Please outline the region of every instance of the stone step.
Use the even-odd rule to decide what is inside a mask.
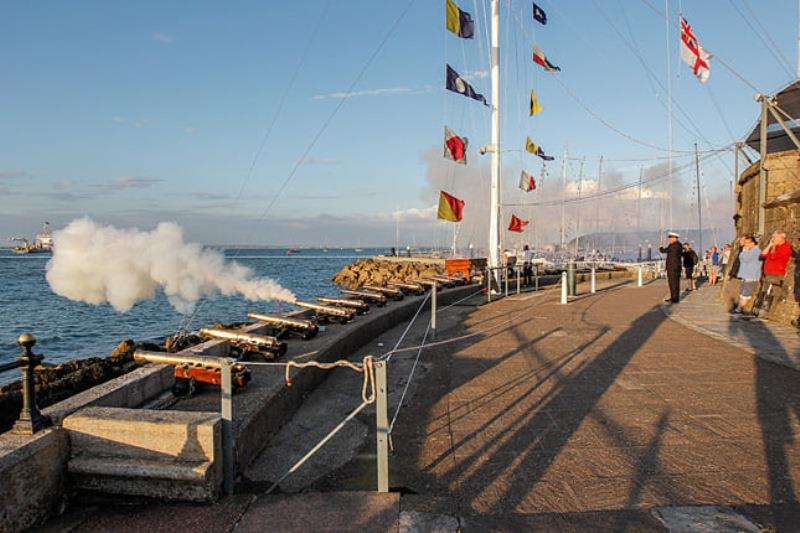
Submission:
[[[220,441],[220,417],[218,413],[91,407],[79,411],[64,420],[63,427],[69,432],[73,456],[138,458],[144,460],[180,461],[197,462],[213,461]]]
[[[212,501],[218,497],[221,475],[221,464],[209,462],[181,462],[147,461],[139,459],[111,458],[74,458],[69,461],[67,467],[72,488],[112,494],[144,496],[152,498],[180,501]]]
[[[71,443],[70,459],[67,468],[72,488],[115,494],[143,496],[172,500],[209,501],[217,498],[222,481],[221,435],[221,418],[219,413],[117,408],[90,407],[81,410],[65,418],[63,424]]]

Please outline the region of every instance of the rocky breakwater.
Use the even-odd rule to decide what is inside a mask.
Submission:
[[[444,274],[445,272],[443,261],[419,259],[409,259],[405,260],[368,258],[370,259],[360,259],[345,267],[333,276],[332,281],[336,284],[351,289],[357,289],[365,285],[386,286],[391,282],[408,282],[412,280],[428,276]]]

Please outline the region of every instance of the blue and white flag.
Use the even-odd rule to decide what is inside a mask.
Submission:
[[[463,95],[476,100],[481,101],[485,105],[489,105],[486,99],[483,95],[476,93],[472,86],[461,78],[459,74],[448,65],[446,65],[446,89]]]

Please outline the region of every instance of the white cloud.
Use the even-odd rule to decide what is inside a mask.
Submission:
[[[486,70],[469,70],[464,72],[461,76],[462,79],[469,81],[477,79],[483,79],[489,77],[489,72]]]
[[[157,42],[164,44],[171,44],[175,42],[176,38],[172,35],[160,32],[156,32],[152,34],[152,39]]]
[[[411,93],[412,89],[408,87],[404,87],[394,87],[369,89],[347,92],[337,92],[326,94],[321,94],[313,96],[312,99],[316,100],[331,99],[340,99],[364,96],[378,96],[390,94],[396,94]]]
[[[307,156],[303,161],[303,165],[335,166],[341,165],[342,161],[338,159],[329,157]]]
[[[114,179],[109,186],[112,190],[140,189],[149,187],[153,185],[164,181],[163,179],[155,177],[135,176],[122,176]]]
[[[28,177],[29,173],[25,171],[17,170],[0,170],[0,180],[8,180],[18,178]]]

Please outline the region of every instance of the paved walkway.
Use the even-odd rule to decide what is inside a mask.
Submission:
[[[800,370],[800,336],[795,328],[756,318],[729,315],[719,297],[721,288],[705,286],[696,291],[687,293],[679,305],[673,306],[663,304],[662,308],[669,317],[690,328],[732,344],[745,351],[765,359]]]
[[[639,289],[631,284],[608,288],[564,306],[558,304],[556,291],[515,296],[481,307],[455,307],[439,316],[439,340],[479,332],[467,341],[426,349],[393,434],[395,452],[390,459],[392,495],[380,497],[344,491],[375,490],[374,414],[363,411],[358,420],[365,429],[344,462],[307,475],[306,493],[263,497],[263,484],[242,485],[243,493],[212,506],[169,505],[116,509],[75,509],[74,526],[62,525],[61,530],[137,529],[163,532],[194,525],[208,531],[252,530],[299,531],[432,531],[581,531],[585,530],[690,531],[702,527],[715,531],[798,530],[800,515],[797,499],[800,476],[800,442],[796,439],[800,409],[800,372],[771,362],[668,318],[660,307],[665,287],[660,281]],[[338,370],[328,380],[352,380],[346,392],[357,389],[357,377]],[[332,426],[338,419],[299,419],[296,424]],[[401,334],[404,324],[378,339],[387,347]],[[423,332],[415,326],[407,343],[416,344]],[[408,362],[389,369],[404,378]],[[265,457],[253,468],[267,473]],[[395,405],[400,393],[393,389],[390,404]],[[297,441],[298,449],[314,443]],[[693,307],[691,298],[678,306]],[[274,479],[271,471],[260,483]],[[379,345],[364,348],[374,354]]]

